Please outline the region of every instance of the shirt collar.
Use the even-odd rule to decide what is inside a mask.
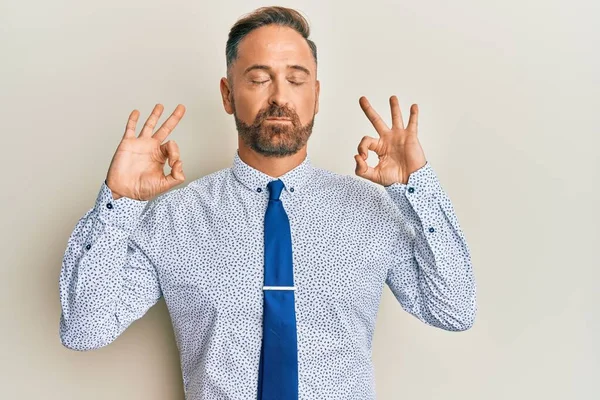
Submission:
[[[278,178],[272,177],[252,167],[243,161],[239,156],[238,150],[236,149],[233,162],[232,171],[237,180],[255,193],[268,193],[267,184],[273,180],[280,179],[284,184],[284,188],[289,194],[293,195],[300,191],[308,181],[314,170],[308,153],[302,163]]]

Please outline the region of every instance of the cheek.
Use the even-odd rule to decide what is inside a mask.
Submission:
[[[304,97],[301,102],[297,112],[301,121],[303,125],[305,125],[312,120],[314,116],[315,106],[315,101],[316,99],[314,95],[312,96],[309,95]]]
[[[252,124],[261,108],[262,103],[260,99],[251,98],[247,97],[235,97],[235,109],[238,119],[248,124]]]

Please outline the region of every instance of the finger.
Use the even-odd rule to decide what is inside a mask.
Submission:
[[[178,160],[171,169],[170,174],[165,177],[166,191],[184,182],[185,178],[182,165],[182,161]]]
[[[392,121],[392,129],[397,128],[399,128],[404,129],[404,125],[398,99],[395,95],[390,97],[390,102]]]
[[[374,168],[369,166],[363,158],[359,155],[355,155],[354,157],[356,162],[355,173],[355,174],[359,176],[367,179],[372,180],[374,179],[375,172]]]
[[[368,157],[368,152],[369,150],[376,151],[379,140],[372,137],[366,136],[364,136],[360,142],[357,148],[358,152],[363,158],[365,161]]]
[[[384,132],[390,130],[386,124],[383,120],[370,104],[364,95],[359,99],[359,103],[364,112],[375,128],[380,135]]]
[[[410,115],[408,124],[407,129],[415,132],[416,133],[418,126],[418,105],[416,104],[412,104],[410,110]]]
[[[169,165],[172,169],[176,161],[178,161],[180,157],[180,153],[178,145],[172,140],[170,140],[160,146],[161,154],[169,161]]]
[[[156,104],[151,114],[145,123],[141,132],[139,136],[142,137],[150,137],[153,131],[155,126],[163,112],[164,108],[163,104]]]
[[[186,110],[184,105],[179,104],[170,116],[161,126],[153,136],[155,138],[160,142],[164,141],[167,136],[168,136],[177,125],[181,119],[184,115]]]
[[[123,137],[124,138],[135,138],[135,133],[137,122],[139,118],[140,112],[136,109],[131,112],[131,113],[129,117]]]

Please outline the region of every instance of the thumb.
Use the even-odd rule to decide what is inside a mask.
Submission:
[[[177,160],[172,167],[170,174],[165,177],[166,189],[167,191],[174,187],[184,182],[185,178],[182,166],[182,160]]]
[[[371,180],[373,180],[374,170],[374,168],[369,166],[366,161],[362,156],[358,154],[354,156],[356,163],[355,171],[356,175]]]

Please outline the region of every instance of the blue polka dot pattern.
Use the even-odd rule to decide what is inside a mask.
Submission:
[[[187,400],[247,400],[256,398],[262,328],[264,239],[264,217],[269,195],[266,184],[275,179],[243,163],[236,150],[232,167],[212,173],[146,202],[123,197],[115,200],[104,181],[93,208],[82,216],[68,240],[59,280],[61,308],[59,332],[62,345],[75,350],[92,350],[113,342],[132,322],[141,317],[163,296],[170,314],[181,361],[184,389]],[[308,155],[299,166],[280,177],[285,186],[280,197],[289,218],[292,237],[298,340],[300,400],[329,399],[360,400],[375,399],[374,370],[371,359],[372,340],[382,291],[386,283],[403,309],[425,323],[449,331],[464,331],[473,325],[476,313],[476,288],[468,247],[451,204],[429,163],[411,174],[407,184],[395,183],[385,188],[358,177],[342,175],[313,166]]]

